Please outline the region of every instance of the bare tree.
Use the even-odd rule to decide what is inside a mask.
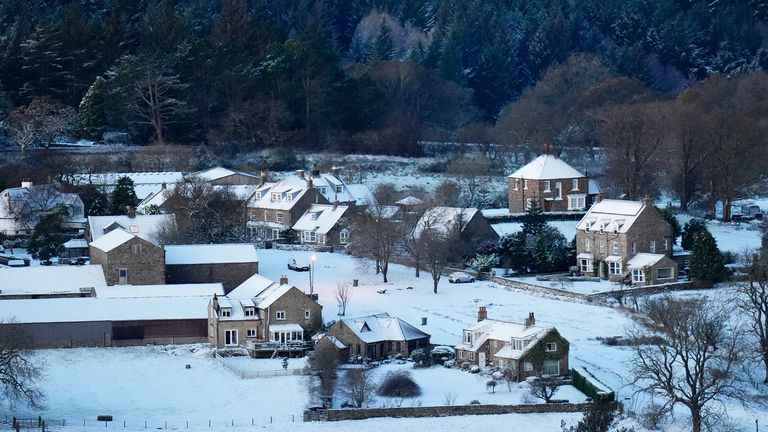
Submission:
[[[416,244],[416,248],[420,254],[425,267],[432,277],[433,283],[433,293],[437,293],[438,284],[445,269],[453,259],[461,256],[466,247],[466,243],[462,240],[461,231],[464,224],[464,212],[462,211],[455,215],[455,220],[450,220],[451,215],[435,209],[429,209],[422,217],[417,224],[413,234]]]
[[[737,298],[737,303],[739,307],[747,316],[758,343],[758,353],[765,369],[764,383],[768,385],[768,258],[764,249],[760,254],[753,255],[746,264],[749,269],[749,281],[739,284],[739,294]]]
[[[541,399],[548,403],[549,403],[559,389],[560,382],[558,380],[547,378],[539,378],[531,380],[529,383],[530,387],[530,395],[536,398]]]
[[[373,380],[368,369],[364,368],[356,368],[347,370],[344,384],[340,390],[342,395],[352,402],[355,407],[360,408],[370,403],[376,391],[376,385]]]
[[[634,356],[630,363],[635,385],[642,391],[667,398],[661,409],[668,414],[676,404],[682,404],[690,410],[693,432],[701,432],[709,404],[731,398],[747,404],[745,378],[739,368],[744,352],[740,330],[730,318],[728,305],[699,298],[677,299],[668,296],[647,301],[645,308],[648,320],[644,327],[637,326],[628,331],[628,337],[633,340],[645,342],[634,345]]]
[[[33,408],[40,408],[45,395],[38,386],[42,370],[39,364],[35,359],[31,350],[31,342],[27,335],[23,332],[13,320],[2,319],[0,323],[0,383],[3,389],[3,394],[9,403],[21,402]]]
[[[74,132],[77,116],[73,108],[47,97],[36,97],[29,104],[17,108],[11,112],[2,124],[9,136],[14,139],[23,151],[30,147],[42,145],[46,146],[52,143],[55,138]]]
[[[346,311],[346,308],[352,293],[351,287],[349,282],[338,282],[335,293],[336,297],[339,307],[339,315],[344,316]]]
[[[320,383],[319,387],[321,400],[324,406],[331,406],[333,396],[336,386],[338,374],[337,370],[339,362],[339,353],[337,348],[330,342],[322,342],[317,345],[310,362],[311,369],[318,377]]]
[[[388,207],[380,205],[372,205],[367,210],[356,213],[350,220],[350,224],[352,232],[351,240],[347,250],[359,257],[374,259],[377,273],[381,272],[384,283],[388,282],[387,278],[390,260],[402,238],[401,230],[403,225],[392,219],[387,212]]]

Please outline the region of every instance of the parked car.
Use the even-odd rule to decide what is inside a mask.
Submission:
[[[292,260],[292,262],[289,262],[287,266],[291,270],[300,272],[309,271],[311,266],[307,265],[301,265],[297,264],[295,260]]]
[[[455,272],[450,274],[448,279],[450,283],[470,283],[475,282],[475,278],[467,273],[461,272]]]

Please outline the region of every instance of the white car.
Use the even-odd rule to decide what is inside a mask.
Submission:
[[[448,279],[450,283],[470,283],[475,282],[475,278],[467,273],[461,272],[455,272],[450,274]]]

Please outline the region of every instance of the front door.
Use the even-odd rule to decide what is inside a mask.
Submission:
[[[486,367],[486,353],[481,351],[481,352],[477,353],[479,354],[478,359],[478,365],[482,368]]]
[[[118,283],[119,285],[123,285],[127,284],[127,268],[120,268],[118,271]]]

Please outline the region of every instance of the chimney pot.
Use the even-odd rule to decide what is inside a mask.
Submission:
[[[479,322],[484,320],[487,319],[487,310],[486,306],[480,306],[478,311],[478,315],[477,320]]]
[[[313,180],[311,175],[309,176],[308,176],[306,180],[308,189],[309,188],[313,188]]]
[[[319,176],[320,174],[320,170],[318,166],[316,164],[311,170],[310,172],[312,176]]]
[[[131,206],[132,207],[128,207],[127,214],[128,217],[131,218],[135,218],[136,216],[136,208]]]
[[[304,170],[300,169],[296,170],[296,175],[299,177],[303,178],[304,176]]]
[[[341,168],[335,166],[331,168],[331,172],[333,176],[338,177],[339,177]]]
[[[642,203],[646,206],[651,206],[653,202],[653,201],[649,194],[646,193],[643,197],[642,199]]]
[[[261,171],[260,173],[259,182],[259,186],[260,186],[264,185],[267,181],[267,174],[265,171]]]
[[[333,208],[333,210],[336,210],[338,208],[339,204],[339,203],[337,195],[334,195]]]
[[[286,275],[281,275],[280,279],[279,280],[280,285],[284,285],[288,284],[288,279]]]
[[[601,191],[596,194],[596,202],[601,202],[604,198],[605,196],[603,192]]]

